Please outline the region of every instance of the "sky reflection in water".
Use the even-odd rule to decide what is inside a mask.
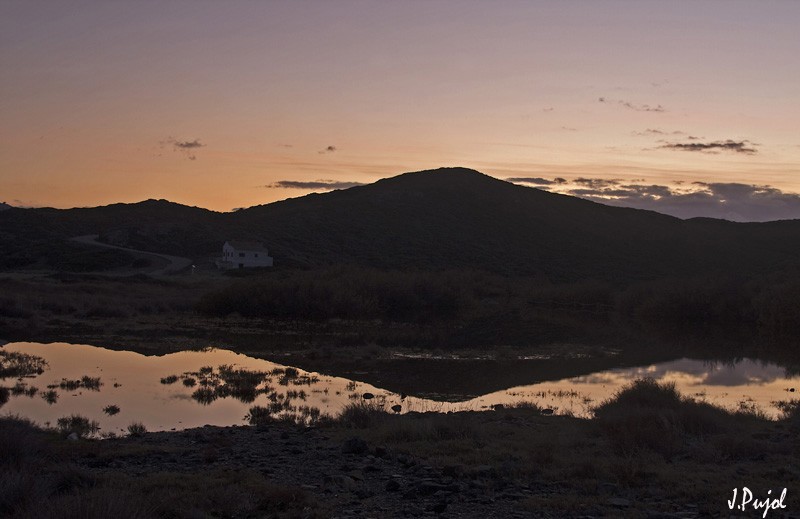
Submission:
[[[7,350],[23,352],[45,357],[49,368],[41,375],[23,381],[40,389],[34,396],[14,395],[0,410],[4,414],[21,414],[41,424],[55,424],[58,418],[75,413],[99,421],[103,432],[123,432],[131,422],[143,422],[149,430],[183,429],[205,425],[229,425],[246,423],[245,416],[252,405],[282,407],[278,414],[318,413],[336,416],[347,403],[361,400],[367,392],[390,413],[391,406],[400,404],[403,411],[449,411],[489,409],[493,405],[529,401],[554,410],[557,414],[572,413],[578,416],[590,416],[591,407],[612,396],[620,388],[635,379],[645,377],[674,382],[682,393],[733,410],[743,401],[756,406],[775,419],[781,414],[773,403],[795,397],[789,389],[800,387],[800,377],[789,377],[779,365],[746,359],[733,363],[720,363],[683,359],[648,366],[614,369],[561,380],[511,388],[461,402],[452,403],[398,395],[369,384],[297,369],[286,376],[286,366],[224,350],[185,351],[161,356],[145,356],[134,352],[109,350],[92,346],[63,344],[12,343],[3,347]],[[224,366],[268,373],[255,394],[241,398],[229,395],[200,403],[196,392],[203,387],[198,372],[204,367],[214,368],[210,378],[218,379],[219,367]],[[58,384],[62,379],[78,380],[84,375],[102,378],[100,390],[54,388],[58,395],[56,403],[49,403],[42,396],[48,385]],[[101,411],[108,405],[118,405],[121,411],[112,417]],[[179,379],[169,384],[161,383],[161,379],[176,374]],[[11,388],[18,381],[7,378],[0,385]],[[188,377],[196,380],[190,388],[182,381]]]

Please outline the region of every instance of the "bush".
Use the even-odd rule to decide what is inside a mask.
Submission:
[[[79,438],[85,438],[93,436],[98,432],[100,428],[98,422],[76,414],[70,416],[57,419],[57,428],[64,436],[68,436],[74,432]]]
[[[683,446],[686,436],[699,437],[720,431],[723,427],[723,421],[727,413],[720,409],[682,397],[675,388],[674,383],[659,383],[652,379],[646,378],[635,381],[618,392],[614,397],[595,408],[594,413],[596,419],[618,454],[625,455],[638,454],[645,449],[660,454],[666,459],[670,459]]]
[[[371,427],[380,421],[385,420],[388,416],[381,404],[369,401],[362,401],[355,403],[351,403],[345,406],[336,421],[349,427],[362,429]]]
[[[146,433],[147,430],[144,424],[140,422],[135,422],[128,425],[127,430],[130,436],[140,436]]]
[[[284,318],[318,320],[333,319],[383,319],[405,322],[440,320],[453,318],[462,309],[472,304],[470,296],[465,292],[460,275],[453,273],[384,271],[366,268],[339,267],[314,271],[290,272],[283,275],[236,282],[224,289],[204,295],[195,308],[205,315],[224,316],[236,313],[249,318]]]

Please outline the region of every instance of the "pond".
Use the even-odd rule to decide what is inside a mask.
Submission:
[[[40,424],[54,426],[59,418],[78,414],[99,422],[101,433],[124,434],[131,423],[140,422],[150,431],[183,429],[207,425],[230,425],[247,423],[247,414],[254,405],[264,408],[275,418],[288,417],[309,423],[322,416],[336,416],[349,403],[367,401],[390,412],[453,412],[467,410],[489,410],[499,405],[531,402],[560,414],[590,417],[592,408],[635,379],[646,377],[675,383],[680,393],[729,409],[747,408],[760,410],[773,419],[781,416],[776,402],[793,399],[800,386],[800,377],[775,364],[748,359],[722,363],[688,359],[681,359],[649,365],[602,370],[583,375],[509,388],[457,402],[399,394],[358,380],[326,375],[214,348],[152,356],[91,346],[60,343],[44,344],[19,342],[6,344],[0,351],[25,353],[43,358],[47,364],[29,376],[0,378],[0,387],[7,388],[8,399],[0,408],[2,414],[19,414]]]

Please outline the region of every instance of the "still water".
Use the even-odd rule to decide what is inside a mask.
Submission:
[[[269,408],[274,417],[293,416],[302,420],[324,415],[336,416],[348,403],[368,401],[391,412],[452,412],[466,410],[486,410],[498,405],[531,402],[560,414],[590,417],[592,408],[635,379],[646,377],[675,383],[681,393],[729,409],[745,406],[758,408],[774,419],[781,415],[774,402],[792,399],[800,388],[800,377],[789,374],[779,365],[748,359],[723,363],[684,359],[630,368],[610,369],[580,376],[510,388],[459,402],[447,402],[398,394],[363,382],[311,372],[219,349],[180,352],[159,356],[146,356],[135,352],[111,350],[93,346],[58,343],[44,344],[19,342],[7,344],[2,349],[9,352],[22,352],[44,358],[47,364],[42,374],[30,377],[0,379],[0,386],[17,389],[0,410],[1,414],[18,414],[45,425],[55,425],[58,418],[76,414],[98,421],[102,432],[124,433],[132,422],[142,422],[150,431],[183,429],[206,425],[247,424],[246,416],[253,405]],[[103,410],[113,405],[120,410],[112,416]],[[83,378],[94,379],[94,383],[75,385]],[[243,388],[235,383],[250,380]]]

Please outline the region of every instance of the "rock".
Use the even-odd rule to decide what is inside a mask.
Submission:
[[[492,475],[494,472],[494,468],[490,465],[479,465],[474,469],[474,473],[479,476],[483,476],[484,477]]]
[[[357,437],[351,437],[344,442],[342,446],[342,453],[347,454],[362,454],[367,453],[369,449],[368,445],[364,439]]]
[[[459,489],[457,485],[444,485],[440,483],[423,481],[417,485],[417,490],[420,495],[431,495],[436,494],[440,492],[446,493],[450,493],[457,492]]]
[[[325,481],[329,486],[335,486],[341,488],[345,490],[352,491],[356,489],[357,487],[356,481],[352,478],[348,476],[344,475],[333,475],[325,477]]]
[[[455,477],[459,475],[463,472],[463,465],[445,465],[442,469],[442,474],[446,476]]]
[[[376,446],[374,450],[374,456],[378,458],[387,458],[388,456],[388,450],[386,447],[382,446]]]
[[[73,432],[67,436],[67,440],[71,441],[75,441],[79,440],[79,437],[77,433]]]
[[[390,492],[394,492],[399,491],[401,486],[399,482],[395,479],[390,479],[386,484],[385,489]]]
[[[631,503],[628,499],[617,497],[613,497],[608,499],[608,504],[617,507],[621,508],[625,508],[630,507]]]

